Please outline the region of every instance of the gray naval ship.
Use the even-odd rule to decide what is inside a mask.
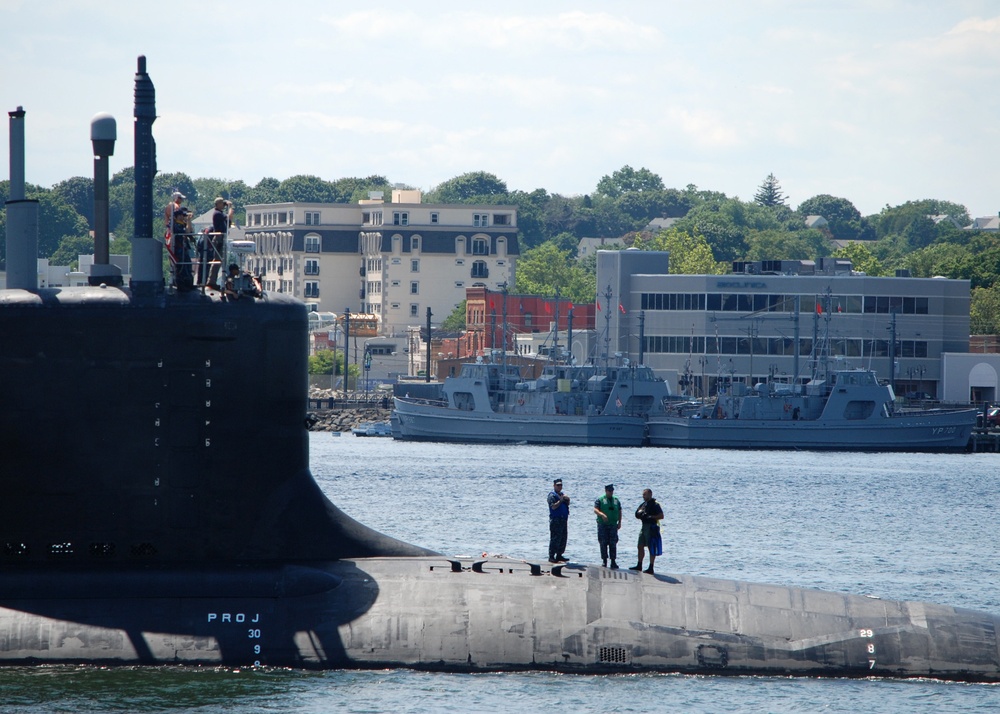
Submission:
[[[815,590],[696,577],[655,575],[583,565],[447,557],[382,535],[348,518],[324,496],[309,472],[306,414],[306,312],[302,303],[274,293],[231,301],[211,290],[178,292],[164,285],[152,204],[154,92],[142,57],[135,78],[136,226],[133,279],[127,288],[97,271],[90,287],[38,289],[30,241],[36,205],[23,195],[23,167],[12,171],[8,289],[0,293],[0,663],[11,665],[70,663],[117,665],[181,664],[321,668],[406,667],[446,671],[546,670],[586,673],[662,671],[711,674],[919,677],[999,682],[998,615],[918,602],[898,602]],[[11,111],[12,136],[23,135],[25,114]],[[248,403],[243,384],[260,385]],[[70,394],[79,411],[66,408]]]

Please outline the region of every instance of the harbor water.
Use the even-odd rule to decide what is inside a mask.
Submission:
[[[310,435],[312,470],[323,490],[345,512],[379,531],[452,555],[502,554],[541,563],[547,556],[546,496],[554,478],[561,478],[572,501],[567,554],[574,562],[599,563],[593,502],[611,482],[626,511],[618,554],[622,568],[635,563],[638,521],[630,518],[646,486],[664,507],[664,553],[656,562],[657,572],[692,574],[848,592],[893,599],[922,600],[1000,613],[1000,461],[996,454],[930,455],[512,446],[474,446],[400,442],[318,432]],[[271,711],[322,712],[495,712],[499,711],[640,712],[675,710],[690,712],[915,712],[996,711],[1000,706],[1000,686],[925,681],[635,675],[584,676],[537,673],[457,675],[394,670],[317,672],[167,667],[144,668],[44,667],[0,669],[0,712],[128,712],[191,711],[219,714]]]

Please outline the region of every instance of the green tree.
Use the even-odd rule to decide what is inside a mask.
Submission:
[[[928,199],[917,201],[910,201],[895,207],[886,206],[880,213],[870,218],[876,232],[876,237],[880,239],[890,236],[903,234],[912,222],[922,220],[929,220],[930,216],[943,215],[950,216],[961,226],[969,225],[971,221],[966,206],[943,200]],[[956,229],[950,222],[945,221],[938,224],[941,231],[946,233]]]
[[[52,188],[53,193],[60,197],[65,203],[72,207],[75,211],[86,219],[90,227],[94,228],[94,190],[93,179],[84,177],[73,177],[55,184]]]
[[[754,201],[759,205],[767,207],[785,206],[786,198],[782,192],[780,185],[773,173],[770,173],[758,189],[754,197]]]
[[[132,167],[127,167],[113,175],[110,182],[109,193],[109,227],[111,232],[117,236],[131,239],[134,234],[134,172]],[[156,203],[154,198],[154,231],[151,235],[162,237],[163,233],[162,206]],[[163,198],[163,207],[168,199]]]
[[[579,265],[570,255],[568,251],[562,251],[553,243],[545,243],[524,253],[518,262],[515,291],[524,294],[533,294],[552,297],[558,291],[561,296],[577,302],[586,302],[593,301],[596,294],[596,283]]]
[[[368,199],[370,192],[381,191],[386,198],[391,197],[392,186],[386,177],[379,175],[373,175],[364,178],[348,177],[338,179],[332,183],[346,203],[356,203],[361,200]]]
[[[874,276],[886,276],[888,273],[878,260],[864,243],[856,242],[852,242],[839,250],[834,252],[832,257],[841,258],[846,258],[851,260],[853,270],[863,272],[867,275]]]
[[[713,198],[695,205],[686,216],[676,223],[675,227],[692,235],[699,234],[705,237],[717,261],[728,262],[742,258],[748,251],[748,237],[751,232],[778,229],[783,227],[774,210],[762,207],[753,203],[745,203],[737,199],[721,198]]]
[[[594,193],[614,199],[631,192],[662,191],[664,187],[661,177],[645,168],[636,169],[626,165],[609,176],[603,176],[598,183]]]
[[[467,203],[471,201],[476,201],[480,198],[507,194],[507,184],[493,174],[482,171],[463,174],[446,181],[433,188],[429,193],[430,202],[443,203]]]
[[[28,197],[39,200],[38,229],[38,257],[49,258],[56,250],[64,237],[87,237],[89,232],[89,227],[85,218],[78,213],[61,198],[52,192],[47,190]]]
[[[564,197],[558,194],[551,194],[545,203],[542,214],[543,232],[546,240],[558,234],[567,232],[582,237],[580,224],[584,217],[580,209],[580,204],[572,199]]]
[[[568,232],[564,232],[557,235],[550,239],[549,242],[557,246],[558,250],[567,252],[571,258],[576,258],[578,254],[579,239],[573,234]]]
[[[122,237],[112,234],[109,244],[109,254],[114,255],[127,255],[131,256],[132,252],[132,245],[131,238]]]
[[[79,255],[94,255],[94,240],[89,236],[66,236],[60,242],[58,247],[50,257],[50,263],[54,265],[65,265],[74,270],[79,269]]]
[[[521,191],[515,191],[508,194],[506,202],[517,207],[518,240],[522,250],[537,246],[544,242],[547,238],[544,220],[544,211],[549,199],[548,193],[543,189],[537,189],[529,193]]]
[[[642,243],[641,249],[669,251],[669,269],[671,274],[724,274],[727,270],[727,265],[716,261],[706,239],[698,233],[691,234],[674,228],[660,232],[649,240]]]
[[[466,320],[467,300],[462,300],[454,309],[441,323],[440,329],[446,331],[465,331],[466,327]]]
[[[824,194],[812,197],[802,202],[797,209],[797,213],[804,219],[807,215],[820,215],[828,221],[830,231],[834,238],[842,240],[872,240],[876,237],[874,229],[849,200]]]
[[[309,175],[297,175],[284,180],[280,183],[277,192],[281,202],[344,203],[343,196],[334,184],[317,177]]]
[[[987,288],[973,288],[971,292],[970,313],[970,333],[974,335],[995,334],[1000,334],[1000,284]]]
[[[329,350],[319,350],[308,358],[308,372],[312,375],[343,375],[344,371],[344,357],[342,352],[336,352]],[[348,374],[351,377],[357,377],[360,373],[360,369],[359,365],[353,363],[349,365]]]
[[[777,229],[751,230],[746,235],[747,248],[744,258],[751,261],[780,259],[791,260],[814,260],[829,255],[830,250],[829,243],[821,231],[814,229],[796,230],[792,231],[782,228]]]
[[[579,237],[592,236],[611,238],[620,238],[645,226],[649,219],[635,219],[623,210],[619,200],[613,200],[599,196],[594,199],[591,208],[587,209],[574,202],[575,213],[579,219],[574,231]]]
[[[905,265],[915,277],[930,277],[941,276],[951,278],[958,278],[967,277],[969,265],[976,259],[966,246],[944,243],[930,246],[912,253],[907,256]]]
[[[690,210],[692,203],[688,197],[675,189],[660,190],[634,191],[624,193],[615,200],[615,205],[625,214],[637,222],[636,229],[642,228],[654,218],[663,217],[683,217]]]
[[[246,204],[260,204],[275,203],[285,199],[279,198],[279,188],[281,184],[276,178],[270,177],[264,177],[247,193],[246,200]]]

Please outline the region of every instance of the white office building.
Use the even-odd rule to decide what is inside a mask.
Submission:
[[[939,278],[873,277],[852,271],[850,261],[830,259],[819,261],[762,261],[734,264],[734,272],[724,275],[668,274],[668,253],[627,250],[598,252],[598,293],[610,291],[612,349],[638,357],[668,380],[677,391],[694,396],[713,394],[720,383],[801,382],[811,377],[813,356],[847,366],[873,368],[880,379],[893,382],[898,395],[913,393],[960,401],[997,398],[995,374],[984,382],[979,374],[966,379],[966,393],[945,394],[946,377],[959,384],[958,375],[948,375],[947,354],[969,353],[970,281]]]

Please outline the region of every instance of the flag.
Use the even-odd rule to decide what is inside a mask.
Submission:
[[[624,405],[623,404],[621,400],[620,397],[616,397],[616,405],[619,409],[620,408]]]
[[[495,307],[493,299],[491,297],[489,305],[492,310]]]
[[[816,303],[816,313],[820,315],[823,313],[822,307],[820,303]]]
[[[619,307],[619,308],[622,313],[622,314],[626,314],[626,310],[622,304],[620,302]]]
[[[544,305],[544,309],[546,313],[551,313],[552,311],[551,305],[547,302],[545,302]]]
[[[838,304],[837,307],[837,312],[840,313],[842,312],[842,308],[840,304]]]
[[[599,300],[596,304],[597,310],[600,311],[602,309],[600,305],[600,304]]]

